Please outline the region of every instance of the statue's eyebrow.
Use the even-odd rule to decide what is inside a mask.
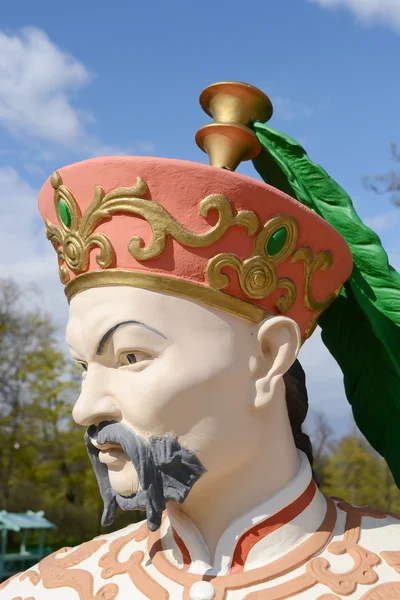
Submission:
[[[113,326],[104,334],[99,343],[97,349],[96,354],[100,355],[104,354],[107,344],[111,337],[117,329],[130,325],[136,325],[147,329],[167,340],[166,336],[159,331],[141,322],[133,320],[128,320],[130,321],[125,321],[117,324]]]

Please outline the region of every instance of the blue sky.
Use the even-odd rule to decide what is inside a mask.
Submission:
[[[400,268],[399,211],[394,208],[387,197],[377,197],[362,188],[361,176],[390,169],[389,142],[400,141],[398,63],[400,47],[400,0],[282,0],[278,2],[225,0],[132,2],[127,0],[112,3],[96,0],[70,0],[62,6],[47,0],[35,2],[16,0],[3,6],[0,35],[0,272],[24,282],[35,280],[42,291],[42,305],[52,309],[61,327],[65,326],[67,309],[56,275],[56,260],[43,235],[36,211],[36,193],[47,176],[57,167],[99,154],[149,154],[207,162],[194,142],[195,131],[209,120],[197,104],[200,89],[219,79],[244,80],[263,89],[271,98],[276,110],[270,124],[300,140],[314,160],[322,164],[350,193],[361,216],[379,232],[394,266]],[[337,431],[344,431],[350,424],[339,371],[316,335],[301,352],[308,376],[313,409],[324,410]],[[249,175],[256,175],[249,163],[238,169]]]

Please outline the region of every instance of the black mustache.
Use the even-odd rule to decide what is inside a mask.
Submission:
[[[103,525],[111,524],[115,517],[117,504],[123,510],[145,509],[149,528],[153,532],[160,527],[163,509],[165,510],[167,501],[183,503],[194,484],[205,471],[200,461],[192,451],[182,447],[174,436],[150,437],[147,441],[125,426],[115,421],[101,422],[98,426],[90,426],[85,435],[85,441],[90,460],[94,469],[104,503],[104,510],[102,520]],[[99,450],[91,443],[90,438],[100,444],[111,443],[119,444],[131,460],[137,472],[141,490],[129,497],[125,497],[116,493],[110,486],[107,467],[98,460]]]
[[[118,423],[115,419],[110,421],[105,421],[101,422],[98,426],[94,425],[89,426],[86,433],[87,433],[88,437],[89,437],[94,440],[97,441],[98,435],[103,429],[109,425],[113,424]]]

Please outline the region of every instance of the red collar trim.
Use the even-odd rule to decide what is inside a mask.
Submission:
[[[259,523],[244,533],[240,538],[235,548],[232,559],[230,574],[238,574],[243,572],[249,554],[253,547],[263,538],[282,527],[294,519],[299,515],[309,506],[313,499],[317,489],[314,480],[312,480],[306,489],[294,502],[287,506],[277,513]],[[173,538],[179,549],[182,556],[183,570],[188,571],[192,562],[190,552],[182,539],[174,529],[172,529]]]
[[[234,552],[231,565],[230,574],[242,573],[249,554],[253,547],[262,539],[291,521],[304,511],[309,506],[315,495],[316,487],[314,480],[311,480],[310,484],[304,492],[292,503],[277,513],[259,523],[242,535],[237,544]]]
[[[182,539],[176,531],[176,530],[172,528],[172,532],[173,538],[178,547],[179,550],[182,556],[183,570],[186,571],[190,568],[192,561],[190,553],[187,547]]]

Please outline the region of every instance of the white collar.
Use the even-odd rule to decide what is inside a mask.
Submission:
[[[326,514],[326,502],[322,493],[316,488],[308,459],[303,452],[298,451],[300,464],[298,474],[273,496],[244,515],[232,522],[223,534],[217,545],[214,562],[211,564],[209,553],[201,534],[192,522],[172,505],[168,507],[168,517],[165,521],[162,529],[163,547],[168,559],[191,573],[202,575],[225,575],[249,570],[266,564],[285,554],[303,542],[319,528]]]

